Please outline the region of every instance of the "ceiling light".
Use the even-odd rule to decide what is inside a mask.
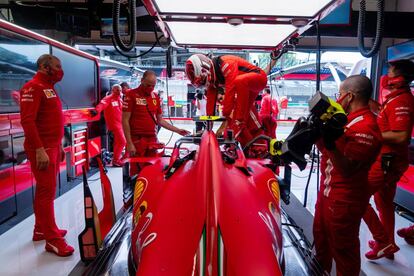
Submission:
[[[291,23],[294,27],[299,28],[306,26],[309,22],[309,20],[308,19],[300,18],[294,18],[290,21]]]
[[[304,17],[313,17],[326,6],[336,0],[255,0],[254,5],[250,1],[230,0],[211,0],[207,1],[195,0],[190,1],[186,0],[153,0],[160,13],[179,14],[205,14],[209,15],[213,14],[232,15],[243,15],[266,16],[281,16]]]
[[[237,26],[243,24],[243,22],[244,22],[242,18],[230,18],[227,20],[227,24],[228,23],[233,26]]]
[[[240,47],[244,46],[249,47],[274,47],[294,33],[297,29],[290,25],[262,24],[246,24],[238,25],[237,28],[226,23],[218,23],[186,22],[166,22],[170,30],[174,40],[177,45],[216,46],[236,46]]]

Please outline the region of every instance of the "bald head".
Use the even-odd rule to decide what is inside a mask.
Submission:
[[[49,54],[44,54],[40,56],[37,61],[37,65],[38,69],[42,69],[46,67],[50,66],[54,63],[58,61],[60,61],[57,57]]]
[[[121,85],[117,84],[114,84],[111,89],[111,92],[116,95],[120,95],[120,94],[122,90],[122,89]]]
[[[145,79],[152,77],[155,77],[156,79],[156,74],[155,72],[151,70],[146,70],[148,71],[145,71],[142,78]]]
[[[153,91],[156,85],[156,83],[157,81],[155,72],[150,70],[146,70],[148,71],[145,71],[141,80],[140,88],[141,87],[142,87],[147,95]]]
[[[340,91],[347,91],[352,92],[355,96],[357,100],[364,104],[368,104],[369,101],[372,95],[373,87],[371,82],[370,79],[365,76],[358,75],[354,75],[345,79],[341,84]]]

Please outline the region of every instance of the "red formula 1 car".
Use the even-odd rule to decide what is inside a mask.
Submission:
[[[268,140],[268,158],[260,153],[260,159],[247,156],[252,151],[248,148],[240,149],[235,141],[229,138],[217,138],[211,130],[211,124],[201,137],[184,137],[177,141],[171,155],[148,158],[133,158],[129,160],[130,165],[139,162],[142,169],[137,177],[125,183],[133,184],[133,205],[131,210],[123,215],[108,234],[94,262],[89,266],[84,274],[133,275],[155,276],[160,275],[178,276],[187,275],[265,275],[324,275],[317,263],[313,260],[311,245],[301,231],[295,231],[296,225],[281,208],[281,198],[285,202],[289,200],[290,179],[290,168],[287,164],[294,161],[302,170],[306,164],[303,154],[308,153],[317,136],[315,129],[315,120],[319,115],[299,120],[285,142],[278,146]],[[282,180],[274,172],[283,159],[285,176]],[[182,148],[183,144],[193,144],[192,149],[183,154]],[[280,150],[279,156],[270,153],[276,148]],[[246,147],[253,147],[258,145],[253,141]],[[260,136],[255,139],[262,141],[268,138]]]
[[[283,180],[273,173],[275,166],[267,159],[257,159],[247,158],[234,142],[216,138],[213,132],[207,130],[202,137],[184,137],[177,142],[171,156],[167,157],[143,158],[130,159],[131,163],[138,162],[146,164],[137,178],[133,178],[134,187],[133,208],[122,216],[108,234],[94,262],[88,266],[85,275],[169,275],[174,276],[189,275],[307,275],[315,269],[303,262],[303,255],[296,249],[307,246],[301,242],[300,232],[293,234],[291,229],[282,228],[282,220],[291,224],[284,216],[280,206],[281,198],[288,199],[287,191],[283,190]],[[180,157],[180,147],[186,143],[196,144],[195,149]],[[311,252],[309,244],[305,254]],[[285,261],[286,251],[290,259]],[[285,249],[283,240],[288,240]],[[285,274],[285,263],[289,272]],[[288,231],[290,235],[281,235]]]
[[[245,158],[243,153],[230,143],[223,143],[221,151],[218,141],[213,132],[207,130],[201,138],[184,138],[177,143],[171,157],[156,159],[141,171],[135,185],[132,221],[131,249],[137,275],[282,275],[282,239],[280,209],[280,196],[278,180],[263,160],[250,160]],[[199,147],[182,158],[178,157],[180,145],[186,142],[196,142]]]

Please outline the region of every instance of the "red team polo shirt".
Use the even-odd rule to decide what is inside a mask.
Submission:
[[[381,134],[376,122],[374,114],[367,107],[348,114],[348,124],[346,125],[344,134],[336,142],[336,146],[339,152],[343,153],[349,159],[363,162],[364,168],[360,169],[354,174],[344,174],[333,166],[332,162],[326,149],[322,149],[323,156],[322,163],[323,172],[322,177],[323,185],[325,186],[324,195],[330,198],[337,199],[350,202],[355,201],[360,201],[368,196],[367,190],[368,184],[368,172],[370,167],[374,162],[380,150],[381,144]]]
[[[158,95],[153,92],[150,93],[150,95],[145,95],[140,86],[139,87],[131,90],[127,91],[124,102],[123,109],[124,112],[131,112],[131,116],[129,121],[131,134],[133,136],[156,136],[157,130],[157,115],[162,114],[160,99]]]
[[[109,130],[113,130],[120,127],[122,128],[122,101],[120,95],[110,94],[112,95],[107,96],[101,100],[101,102],[96,106],[96,110],[100,113],[103,109],[104,111],[104,116]]]
[[[25,133],[25,139],[24,146],[26,150],[34,150],[43,147],[46,149],[60,146],[64,132],[63,126],[64,124],[63,119],[62,106],[59,97],[54,89],[54,85],[51,83],[46,75],[42,73],[36,73],[32,80],[26,83],[22,88],[20,92],[20,104],[21,124]]]
[[[407,131],[411,134],[414,123],[414,97],[409,89],[400,89],[393,92],[386,96],[386,99],[377,118],[378,125],[381,131],[381,132],[394,131]],[[388,153],[392,152],[398,156],[394,160],[399,164],[408,165],[408,145],[384,144],[381,149],[381,153]]]

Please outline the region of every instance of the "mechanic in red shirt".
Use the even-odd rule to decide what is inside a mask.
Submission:
[[[34,203],[35,224],[34,228],[33,241],[46,240],[45,249],[59,256],[68,256],[73,254],[74,248],[67,244],[63,237],[66,235],[67,231],[57,227],[54,214],[54,200],[56,192],[56,181],[59,168],[59,163],[63,161],[64,155],[61,144],[63,136],[63,117],[61,101],[53,86],[63,78],[63,72],[60,60],[56,57],[48,54],[39,57],[37,61],[38,71],[33,78],[23,86],[20,92],[20,108],[21,122],[25,135],[24,147],[31,165],[31,168],[36,181],[36,189]]]
[[[331,133],[330,129],[322,130],[322,139],[317,143],[322,153],[322,166],[321,187],[316,204],[313,230],[315,242],[316,256],[321,265],[327,272],[331,272],[332,260],[335,260],[337,275],[343,275],[350,276],[360,274],[360,253],[359,232],[361,220],[369,200],[368,185],[368,171],[379,153],[381,136],[374,115],[369,109],[368,103],[372,93],[372,85],[369,79],[363,76],[357,75],[349,77],[343,81],[340,87],[338,103],[340,103],[348,115],[348,122],[344,130],[344,134],[336,141],[330,137]]]
[[[383,257],[393,258],[393,253],[399,250],[395,243],[394,230],[395,224],[394,207],[393,202],[396,191],[396,184],[407,169],[409,165],[408,154],[408,148],[414,123],[414,97],[411,92],[409,85],[414,79],[414,63],[408,60],[399,60],[392,63],[391,61],[387,76],[383,78],[382,86],[391,92],[386,97],[379,114],[377,121],[382,134],[383,144],[382,143],[381,153],[372,167],[369,175],[370,191],[374,196],[375,204],[379,214],[379,219],[376,213],[369,204],[364,219],[375,239],[368,244],[372,250],[366,253],[367,259],[377,259]],[[399,230],[398,234],[405,238],[410,236],[409,228]],[[414,239],[414,230],[411,235]]]
[[[113,152],[113,157],[112,166],[123,166],[121,159],[122,152],[126,144],[126,140],[124,134],[122,126],[122,106],[121,91],[122,89],[120,85],[116,84],[111,87],[111,94],[102,99],[96,107],[96,111],[99,113],[104,111],[104,115],[108,130],[111,131],[114,137]]]
[[[264,134],[274,139],[276,139],[276,130],[277,124],[276,119],[279,111],[278,108],[276,99],[272,99],[271,94],[270,88],[266,88],[264,91],[263,96],[261,102],[261,108],[259,114],[263,126],[264,132]]]
[[[204,55],[200,54],[194,54],[186,61],[186,74],[191,83],[196,87],[206,86],[207,92],[207,115],[214,115],[217,98],[218,88],[224,86],[225,90],[225,97],[223,103],[223,116],[227,118],[228,125],[234,132],[235,137],[243,146],[254,138],[252,134],[261,129],[261,124],[257,114],[257,110],[254,106],[254,102],[259,92],[265,88],[267,81],[267,75],[263,70],[256,66],[237,56],[229,55],[218,56],[211,59]]]
[[[126,82],[122,82],[120,85],[122,89],[122,94],[125,95],[126,93],[130,88],[128,83]]]
[[[159,96],[153,91],[156,84],[156,74],[152,71],[145,71],[141,80],[141,83],[138,88],[129,90],[125,96],[122,117],[122,123],[125,136],[127,143],[127,151],[131,157],[132,156],[150,157],[155,155],[156,151],[150,148],[154,145],[158,143],[157,134],[157,127],[158,125],[184,136],[190,134],[190,132],[184,129],[180,129],[170,124],[165,120],[162,117],[161,105]]]

